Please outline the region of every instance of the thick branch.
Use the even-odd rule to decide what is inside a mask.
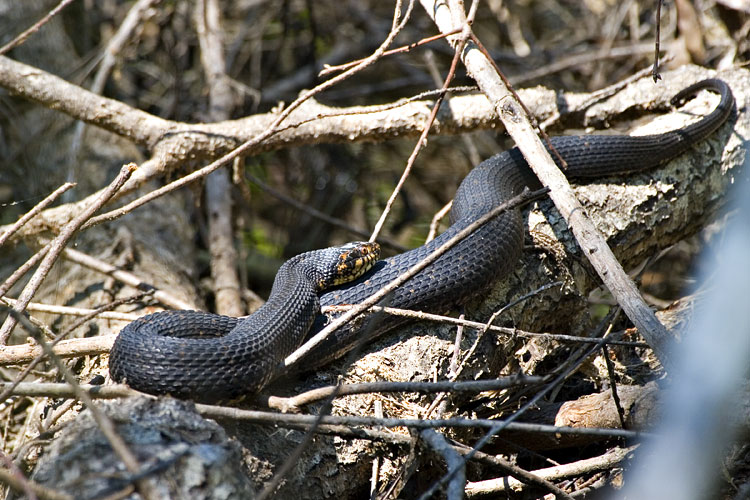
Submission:
[[[557,208],[568,223],[580,246],[586,250],[586,256],[626,314],[646,339],[663,365],[667,366],[668,360],[667,344],[670,337],[665,327],[661,324],[641,297],[635,285],[629,278],[609,247],[604,237],[597,229],[575,196],[563,173],[558,169],[534,129],[526,112],[506,86],[493,63],[474,43],[462,49],[462,59],[468,71],[491,102],[532,169],[543,184],[551,189],[550,196]],[[437,3],[427,0],[423,0],[422,4],[443,33],[453,31],[467,22],[460,2]]]
[[[208,124],[192,124],[163,119],[109,98],[100,96],[35,67],[18,62],[6,57],[0,57],[0,85],[13,94],[39,103],[46,107],[60,111],[72,117],[100,127],[132,140],[137,144],[151,148],[164,139],[180,133],[198,132],[206,138],[189,145],[193,156],[216,155],[217,151],[206,147],[219,145],[224,151],[261,133],[278,115],[273,112]],[[265,151],[295,145],[325,142],[348,142],[418,135],[430,112],[431,100],[407,102],[402,106],[356,106],[348,108],[335,108],[312,102],[305,105],[291,115],[287,123],[299,125],[268,139],[253,152]],[[478,95],[452,97],[453,105],[440,113],[433,129],[434,133],[453,133],[493,127],[498,123],[485,97]]]
[[[35,67],[18,62],[3,56],[0,59],[0,85],[13,94],[35,101],[48,108],[60,111],[72,117],[94,124],[145,145],[153,145],[158,137],[171,128],[170,122],[131,107],[115,100],[102,97]]]

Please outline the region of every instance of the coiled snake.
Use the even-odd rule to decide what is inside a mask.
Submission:
[[[145,316],[127,325],[118,336],[111,351],[109,367],[113,380],[125,381],[134,388],[153,394],[170,394],[177,397],[208,402],[233,400],[247,393],[257,392],[268,382],[276,365],[299,345],[319,312],[318,293],[327,288],[355,279],[371,268],[379,256],[378,243],[357,242],[346,245],[303,253],[284,263],[277,273],[268,301],[250,317],[236,318],[197,311],[166,311]]]
[[[159,313],[142,318],[130,324],[121,332],[111,352],[110,369],[113,378],[142,391],[206,401],[231,399],[243,394],[260,390],[269,379],[276,364],[300,343],[310,324],[306,315],[293,319],[290,331],[282,335],[276,326],[292,317],[300,309],[308,313],[317,306],[307,293],[307,305],[300,305],[299,282],[286,285],[284,299],[270,298],[265,311],[241,320],[206,313],[182,311]],[[501,214],[485,224],[391,294],[387,302],[394,307],[427,311],[442,311],[461,303],[484,290],[494,280],[510,272],[519,258],[523,241],[523,225],[520,211],[516,209]],[[675,106],[704,88],[720,94],[719,104],[711,113],[684,128],[655,135],[637,136],[567,136],[551,138],[552,144],[566,162],[565,175],[571,178],[589,178],[647,170],[658,166],[682,153],[717,130],[731,114],[734,100],[728,85],[720,80],[710,79],[693,84],[677,94],[671,101]],[[451,215],[452,224],[444,233],[425,245],[377,262],[367,274],[350,283],[322,294],[319,300],[320,306],[359,303],[412,266],[477,218],[528,187],[541,187],[517,147],[489,158],[475,167],[462,182],[455,195]],[[318,366],[341,355],[361,340],[362,332],[367,332],[368,340],[403,323],[403,319],[388,317],[373,325],[361,322],[343,326],[302,360],[303,366]],[[310,335],[321,328],[327,319],[318,313]],[[205,339],[193,339],[197,330]]]

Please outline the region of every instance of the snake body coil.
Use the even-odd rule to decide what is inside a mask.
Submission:
[[[169,394],[176,397],[207,402],[228,401],[259,390],[268,382],[277,364],[298,347],[320,310],[317,293],[327,288],[356,278],[369,269],[379,256],[379,246],[375,243],[356,242],[347,245],[303,253],[287,261],[278,271],[268,301],[250,317],[236,318],[197,311],[169,311],[152,314],[131,322],[120,332],[110,353],[109,369],[114,380],[127,382],[132,387],[151,394]]]
[[[238,320],[204,313],[192,313],[205,331],[203,335],[217,337],[218,350],[199,343],[176,356],[180,363],[174,366],[161,353],[171,348],[162,344],[163,335],[130,335],[131,339],[127,344],[120,340],[133,324],[148,323],[149,316],[126,327],[114,347],[109,367],[115,380],[125,379],[136,389],[202,400],[214,393],[234,394],[257,391],[266,383],[278,359],[268,354],[271,345],[282,342],[273,326],[291,315],[288,311],[276,318],[266,318],[269,334],[259,330],[251,340]],[[520,210],[514,209],[499,215],[453,247],[441,257],[394,291],[388,299],[388,304],[394,307],[439,312],[461,303],[484,290],[494,280],[512,270],[522,250],[523,226]],[[588,178],[642,171],[656,167],[677,156],[718,129],[730,116],[734,102],[730,89],[723,81],[711,79],[699,82],[684,89],[671,100],[676,105],[704,88],[720,93],[720,102],[714,110],[700,120],[681,129],[660,134],[643,136],[568,136],[552,138],[552,144],[568,165],[564,171],[569,178]],[[462,182],[455,196],[451,214],[452,225],[443,234],[423,246],[378,262],[365,276],[342,287],[323,293],[320,298],[320,306],[359,303],[404,272],[469,224],[496,206],[519,193],[526,187],[539,187],[539,183],[518,149],[514,148],[490,158],[474,168]],[[379,318],[374,327],[366,322],[346,325],[335,332],[301,361],[302,367],[315,367],[340,356],[359,342],[369,340],[405,322],[400,317]],[[163,327],[177,338],[170,340],[178,344],[185,335],[179,333],[185,312],[172,312],[160,317]],[[131,372],[131,364],[143,364],[146,357],[149,374],[155,381],[146,388],[135,384]],[[247,362],[259,379],[257,383],[242,382],[237,374]],[[309,335],[321,329],[328,318],[319,314]],[[186,371],[184,359],[198,359]],[[296,296],[284,302],[290,307],[295,307]],[[225,336],[226,331],[236,332]]]

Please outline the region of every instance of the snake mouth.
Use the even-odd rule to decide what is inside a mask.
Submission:
[[[333,285],[340,285],[354,280],[360,277],[370,270],[378,260],[380,255],[380,245],[375,242],[356,242],[342,251],[339,257],[339,261],[336,267],[336,276],[333,281]]]

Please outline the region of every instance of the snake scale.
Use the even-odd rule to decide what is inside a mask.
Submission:
[[[119,335],[110,357],[110,370],[114,380],[125,381],[136,389],[158,394],[166,393],[200,401],[216,401],[260,390],[272,374],[273,367],[302,341],[301,326],[285,337],[252,327],[255,315],[243,319],[229,318],[206,313],[179,311],[147,316],[133,323],[146,327],[137,332],[129,324]],[[503,213],[486,223],[392,293],[387,299],[388,306],[441,313],[486,290],[489,284],[512,270],[521,253],[523,241],[523,223],[520,209],[514,209]],[[722,80],[708,79],[688,86],[671,99],[672,104],[677,105],[704,89],[720,94],[719,104],[709,114],[683,128],[659,134],[640,136],[604,135],[555,137],[550,141],[567,165],[563,170],[568,178],[577,179],[638,172],[657,167],[679,155],[717,130],[730,116],[735,102],[730,89]],[[540,184],[517,147],[489,158],[476,166],[464,179],[456,192],[451,213],[451,226],[437,238],[420,247],[379,261],[361,278],[320,294],[319,306],[359,303],[415,264],[473,221],[527,187],[538,188]],[[337,330],[300,362],[303,368],[316,367],[340,356],[359,342],[372,339],[407,321],[403,318],[385,317],[348,324]],[[289,300],[273,300],[274,305],[266,313],[278,315],[266,320],[268,325],[290,318]],[[170,342],[179,346],[185,340],[195,341],[194,349],[172,355],[179,363],[167,361]],[[184,339],[180,331],[193,331],[196,324],[206,332],[204,339]],[[319,313],[307,336],[321,330],[328,318]],[[263,344],[284,344],[277,349],[252,349],[259,341]],[[291,283],[283,292],[294,298],[298,284]]]

